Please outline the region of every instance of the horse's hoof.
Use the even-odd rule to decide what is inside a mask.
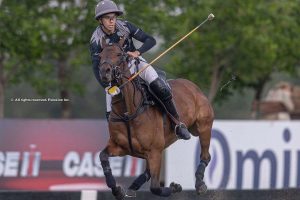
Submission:
[[[114,188],[112,192],[116,199],[117,200],[124,200],[125,196],[126,196],[125,193],[124,189],[122,187],[118,186],[115,188]]]
[[[170,187],[172,191],[172,193],[178,193],[182,191],[182,186],[179,184],[172,182],[170,185]]]
[[[136,191],[131,189],[128,189],[126,192],[126,197],[136,197]]]
[[[196,190],[198,195],[202,195],[206,193],[207,191],[207,187],[205,183],[203,181],[197,188],[196,186]]]

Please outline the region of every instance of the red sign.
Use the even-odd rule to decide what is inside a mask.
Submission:
[[[0,190],[79,190],[86,189],[107,190],[104,176],[99,159],[99,153],[105,146],[109,137],[107,125],[106,121],[94,120],[0,120]],[[143,160],[127,156],[121,157],[110,158],[111,167],[118,183],[127,185],[143,172],[144,164]]]

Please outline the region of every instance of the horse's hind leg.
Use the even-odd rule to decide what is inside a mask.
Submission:
[[[148,161],[151,178],[151,184],[150,189],[153,194],[160,196],[167,197],[171,195],[173,193],[180,192],[181,190],[179,186],[178,188],[178,184],[174,184],[169,187],[161,187],[159,181],[161,164],[162,152],[155,150],[148,155],[147,161]]]
[[[196,179],[195,187],[198,194],[202,194],[206,192],[207,191],[207,187],[204,181],[203,181],[205,169],[208,165],[210,161],[211,157],[210,158],[209,149],[211,136],[211,132],[213,120],[214,119],[208,118],[204,119],[202,119],[198,121],[196,125],[197,127],[197,131],[199,134],[199,138],[201,147],[200,162],[195,173]]]
[[[125,193],[123,189],[119,186],[116,185],[116,182],[114,176],[113,178],[111,167],[110,169],[109,157],[112,156],[122,155],[121,150],[120,148],[116,147],[117,148],[112,148],[109,146],[108,146],[102,151],[101,151],[100,155],[99,155],[101,163],[106,180],[106,183],[109,188],[111,188],[113,194],[117,200],[123,200],[125,197]]]

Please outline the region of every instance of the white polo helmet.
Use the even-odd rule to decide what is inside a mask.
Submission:
[[[105,14],[112,13],[116,13],[118,15],[122,15],[123,13],[124,12],[120,10],[116,4],[116,3],[110,0],[104,0],[100,1],[96,6],[95,11],[95,19],[97,19],[103,15]]]

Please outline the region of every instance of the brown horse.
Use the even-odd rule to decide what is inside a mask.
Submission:
[[[176,141],[177,137],[171,127],[171,122],[169,118],[164,123],[162,111],[157,106],[145,105],[144,97],[142,92],[135,82],[130,82],[121,89],[121,93],[113,97],[112,102],[112,111],[110,115],[109,126],[110,138],[106,147],[100,154],[100,160],[106,178],[106,182],[116,199],[124,199],[125,196],[133,196],[140,187],[151,178],[151,184],[150,189],[152,193],[161,196],[169,196],[173,193],[180,192],[182,187],[179,184],[173,183],[168,187],[161,187],[159,182],[162,154],[164,149]],[[195,174],[196,178],[195,188],[199,194],[206,192],[207,188],[203,180],[205,168],[208,164],[210,160],[209,150],[214,113],[211,105],[205,96],[196,85],[189,81],[184,79],[169,80],[168,82],[172,89],[173,97],[181,119],[189,129],[193,136],[199,137],[201,148],[200,162]],[[113,44],[107,44],[102,40],[102,46],[103,50],[100,54],[101,61],[99,65],[99,71],[101,79],[104,83],[110,83],[119,86],[126,81],[131,76],[127,61],[128,57],[122,48],[124,39],[121,39],[119,43]],[[147,163],[146,171],[136,179],[128,189],[126,195],[122,188],[116,185],[116,182],[112,174],[108,158],[112,156],[123,156],[128,155],[145,159]]]

